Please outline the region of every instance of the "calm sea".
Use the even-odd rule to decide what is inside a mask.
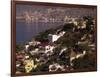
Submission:
[[[33,38],[37,35],[40,33],[38,32],[42,32],[48,29],[52,28],[56,28],[58,26],[62,25],[62,22],[57,22],[55,23],[51,22],[53,23],[48,22],[50,23],[40,22],[35,22],[27,23],[24,21],[16,21],[16,43],[22,43],[27,42]]]

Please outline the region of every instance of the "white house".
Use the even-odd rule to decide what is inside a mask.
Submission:
[[[64,66],[57,63],[52,63],[54,64],[49,65],[49,72],[54,72],[58,70],[59,68],[61,71],[65,71]]]
[[[51,55],[53,53],[53,49],[56,47],[50,45],[46,45],[48,46],[45,46],[45,52],[47,55]]]
[[[58,34],[50,34],[49,33],[48,38],[50,42],[54,42],[58,40],[59,38],[65,34],[65,32],[63,31]]]
[[[30,45],[25,45],[25,51],[28,51],[28,49]]]
[[[33,45],[33,42],[29,42],[29,45]]]
[[[39,49],[37,47],[36,49],[29,52],[33,55],[39,53]]]
[[[57,41],[58,38],[60,38],[60,36],[56,35],[49,34],[48,37],[49,41],[52,42]]]
[[[88,22],[84,21],[82,23],[81,29],[85,29],[86,27],[86,23]]]
[[[42,43],[38,41],[32,41],[28,43],[30,44],[28,45],[35,45],[33,46],[38,45]]]

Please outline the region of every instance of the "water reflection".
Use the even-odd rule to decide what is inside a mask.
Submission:
[[[44,31],[48,29],[58,27],[56,26],[62,25],[63,22],[54,22],[56,23],[48,22],[47,23],[41,22],[35,22],[27,23],[23,21],[16,21],[16,42],[19,43],[25,42],[30,40],[37,35],[39,34],[37,33]]]

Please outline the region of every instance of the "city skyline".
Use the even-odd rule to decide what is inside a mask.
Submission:
[[[16,19],[21,19],[30,20],[34,21],[32,20],[43,20],[47,21],[52,20],[53,21],[54,20],[59,21],[60,18],[60,21],[65,20],[63,19],[67,16],[70,17],[74,17],[75,19],[75,17],[79,18],[85,16],[91,16],[95,18],[96,16],[96,9],[94,8],[76,8],[72,7],[74,8],[71,8],[67,7],[69,8],[61,7],[55,7],[51,6],[53,7],[49,6],[43,6],[29,5],[22,5],[24,6],[20,5],[16,5]],[[29,19],[26,19],[27,18]]]

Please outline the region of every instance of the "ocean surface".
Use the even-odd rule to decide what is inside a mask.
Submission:
[[[16,43],[21,43],[28,42],[29,41],[41,32],[42,32],[48,29],[52,28],[56,28],[56,27],[61,25],[64,23],[60,22],[46,22],[48,23],[42,22],[32,22],[28,23],[24,21],[18,21],[17,19],[16,24]]]

